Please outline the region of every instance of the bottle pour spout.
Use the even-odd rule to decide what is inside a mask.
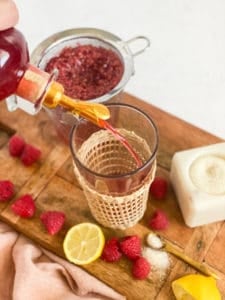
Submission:
[[[56,82],[52,82],[44,98],[43,105],[49,108],[54,108],[59,105],[59,106],[63,107],[68,111],[75,115],[78,115],[84,118],[101,127],[101,123],[100,120],[106,120],[110,118],[110,113],[108,108],[104,105],[99,103],[95,103],[71,98],[64,94],[64,90],[62,85]]]

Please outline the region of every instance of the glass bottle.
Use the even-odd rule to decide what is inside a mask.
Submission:
[[[74,113],[84,117],[99,125],[99,119],[109,119],[109,111],[104,105],[95,103],[90,103],[83,101],[72,99],[64,94],[64,89],[62,85],[54,80],[54,74],[49,74],[29,63],[29,54],[26,40],[21,32],[14,28],[11,28],[0,32],[0,101],[14,94],[26,100],[26,104],[32,108],[24,110],[31,113],[35,112],[39,112],[43,105],[49,108],[53,108],[59,105]]]

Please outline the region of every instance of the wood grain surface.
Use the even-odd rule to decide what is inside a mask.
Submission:
[[[95,222],[88,208],[86,200],[72,170],[72,160],[68,146],[59,139],[50,120],[44,110],[36,116],[30,116],[19,110],[12,112],[7,111],[5,103],[0,102],[0,180],[8,179],[13,181],[16,187],[16,196],[8,203],[0,203],[0,219],[9,224],[14,228],[42,246],[60,256],[64,257],[62,246],[63,239],[68,229],[75,224],[85,221]],[[147,226],[148,220],[155,208],[160,208],[166,211],[170,222],[169,228],[161,232],[162,236],[171,242],[177,247],[191,257],[206,264],[219,275],[218,286],[224,298],[225,296],[225,253],[224,249],[225,233],[225,222],[219,222],[195,228],[188,228],[184,222],[171,185],[169,185],[169,190],[166,200],[162,202],[157,202],[149,198],[147,210],[142,220],[135,226],[123,231],[103,228],[106,238],[114,235],[123,236],[129,234],[137,234],[144,239],[149,231]],[[131,300],[147,299],[166,300],[174,300],[171,288],[171,282],[178,277],[195,271],[181,261],[170,255],[171,265],[165,280],[161,281],[153,274],[146,280],[134,280],[131,275],[129,262],[123,258],[119,263],[111,264],[105,262],[100,259],[82,268],[87,271]],[[157,157],[157,174],[162,175],[169,179],[171,160],[175,152],[200,146],[216,143],[222,140],[171,115],[137,98],[125,93],[123,97],[123,102],[134,105],[142,109],[152,117],[159,129],[159,149]],[[8,150],[8,140],[15,132],[24,137],[26,141],[42,149],[41,159],[30,167],[23,166],[19,159],[10,157]],[[41,212],[48,209],[63,210],[66,215],[66,223],[63,230],[56,236],[48,235],[41,224],[39,218]],[[15,216],[11,210],[11,204],[19,196],[28,192],[35,198],[37,209],[35,216],[28,220]]]

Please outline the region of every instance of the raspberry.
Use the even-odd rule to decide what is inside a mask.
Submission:
[[[14,213],[22,217],[26,218],[30,218],[34,215],[36,207],[33,199],[31,195],[27,194],[26,194],[16,200],[11,206],[12,209]]]
[[[7,180],[3,180],[1,181],[0,182],[0,202],[3,202],[9,200],[14,194],[14,186],[12,182]]]
[[[132,268],[132,274],[134,278],[139,279],[143,279],[147,278],[147,277],[151,270],[151,266],[149,262],[143,257],[140,257],[134,261]]]
[[[152,183],[150,187],[150,192],[153,197],[158,200],[164,199],[167,193],[168,189],[168,183],[164,178],[160,177],[156,177]]]
[[[65,215],[63,212],[59,211],[46,211],[41,214],[40,218],[47,231],[50,235],[54,235],[58,233],[60,231],[64,224],[65,220]]]
[[[131,235],[133,236],[127,236],[123,238],[122,239],[120,242],[120,248],[123,254],[127,256],[129,259],[133,260],[139,258],[141,254],[141,242],[140,238],[136,235]]]
[[[29,166],[31,165],[38,160],[41,154],[41,151],[37,148],[29,144],[26,144],[20,157],[21,159],[21,160],[25,166]]]
[[[15,157],[19,157],[22,153],[25,146],[25,142],[23,138],[17,135],[12,136],[9,140],[9,145],[8,143],[9,151],[10,155]]]
[[[168,219],[164,212],[160,210],[156,210],[153,215],[149,222],[149,225],[151,229],[158,230],[162,230],[167,228],[169,223]]]
[[[120,251],[119,247],[119,243],[118,238],[114,237],[110,239],[105,243],[105,244],[101,257],[104,260],[108,262],[115,262],[119,260],[121,258],[122,254]]]

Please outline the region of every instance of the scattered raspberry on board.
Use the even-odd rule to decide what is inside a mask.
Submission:
[[[32,196],[28,194],[26,194],[15,200],[15,201],[11,206],[12,209],[15,214],[20,216],[21,217],[25,218],[29,218],[33,217],[36,209],[35,204],[35,203]]]
[[[137,235],[133,235],[131,236],[125,236],[125,237],[121,239],[120,244],[120,248],[123,254],[127,256],[129,259],[134,260],[141,256],[141,240]]]
[[[132,273],[133,277],[137,279],[141,279],[142,280],[147,278],[151,270],[151,266],[147,259],[143,257],[140,257],[134,261],[133,264],[132,269]]]
[[[0,180],[0,202],[4,202],[9,200],[13,197],[14,193],[14,185],[11,181],[7,180]]]
[[[64,224],[65,220],[65,215],[63,212],[59,211],[46,211],[41,214],[40,219],[44,226],[47,231],[50,235],[54,235],[58,233],[62,228]]]
[[[168,184],[167,180],[162,177],[155,177],[155,178],[151,184],[150,189],[150,193],[155,199],[160,200],[165,199],[168,189]]]
[[[169,224],[169,221],[165,213],[161,210],[156,210],[153,214],[149,222],[149,227],[154,230],[162,230],[167,228]]]
[[[106,241],[101,257],[104,260],[108,262],[115,262],[119,260],[122,256],[122,254],[119,247],[119,242],[118,238],[114,237]]]
[[[25,140],[21,137],[18,135],[13,135],[9,140],[8,146],[10,155],[14,157],[20,157],[20,156],[22,153],[25,146]]]
[[[37,148],[29,144],[26,144],[22,153],[20,157],[20,158],[22,162],[25,166],[29,166],[31,165],[39,159],[41,155],[41,151]]]

